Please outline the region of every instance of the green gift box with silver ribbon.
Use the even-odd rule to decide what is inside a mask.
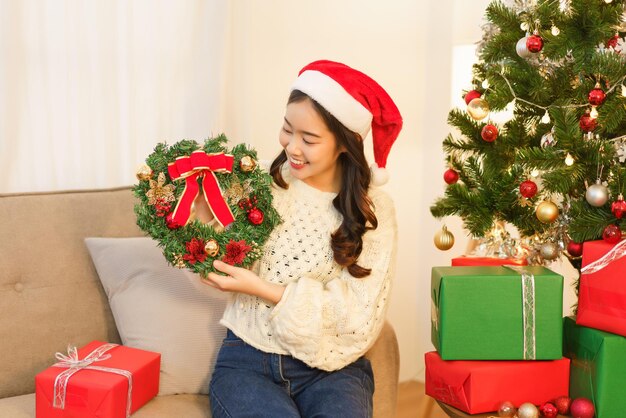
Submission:
[[[562,358],[563,277],[547,268],[539,266],[463,266],[459,267],[433,267],[431,281],[431,340],[443,360],[552,360]]]
[[[626,416],[626,337],[583,326],[577,325],[573,317],[565,317],[564,322],[564,356],[571,359],[570,374],[570,387],[569,396],[573,398],[584,397],[591,399],[595,406],[596,418],[613,418]]]

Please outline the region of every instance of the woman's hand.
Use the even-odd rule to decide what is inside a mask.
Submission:
[[[280,301],[284,292],[283,286],[268,282],[262,279],[257,275],[249,270],[242,268],[233,266],[218,260],[214,260],[213,265],[217,270],[227,275],[221,275],[213,272],[209,273],[207,278],[202,280],[202,282],[223,291],[235,292],[242,293],[259,297],[269,302],[276,304]]]

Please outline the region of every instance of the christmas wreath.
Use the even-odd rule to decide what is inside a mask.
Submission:
[[[219,259],[229,264],[244,267],[250,266],[261,254],[260,248],[264,244],[273,228],[280,222],[280,217],[272,205],[271,176],[258,166],[256,151],[240,143],[229,152],[225,146],[227,136],[206,139],[203,147],[193,140],[183,140],[170,146],[160,142],[136,173],[139,181],[132,190],[139,201],[135,206],[138,226],[158,242],[168,262],[177,268],[187,268],[204,276],[213,270],[213,260]],[[203,209],[213,219],[207,221],[200,216]]]

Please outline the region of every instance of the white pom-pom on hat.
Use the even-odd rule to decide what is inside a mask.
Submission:
[[[349,129],[358,134],[363,140],[371,130],[372,135],[375,163],[371,167],[373,184],[380,185],[387,183],[389,176],[385,168],[388,154],[402,127],[402,118],[396,105],[386,91],[375,81],[368,76],[344,64],[326,60],[319,60],[311,63],[301,69],[298,77],[290,89],[302,91],[317,102]]]
[[[386,168],[382,167],[378,167],[377,163],[373,163],[370,167],[371,175],[371,184],[377,186],[381,186],[387,183],[389,179],[389,174]]]

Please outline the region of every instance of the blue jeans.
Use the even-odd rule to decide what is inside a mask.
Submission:
[[[210,385],[211,410],[214,418],[230,417],[237,418],[251,417],[286,418],[325,418],[363,418],[372,417],[372,404],[374,388],[373,374],[369,360],[363,357],[339,370],[328,372],[310,367],[301,361],[290,356],[265,353],[245,343],[233,333],[229,329],[220,349]]]

